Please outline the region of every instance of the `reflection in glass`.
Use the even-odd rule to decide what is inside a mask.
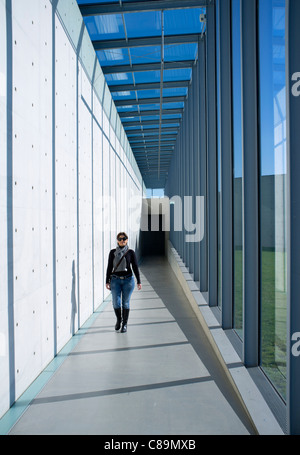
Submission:
[[[88,16],[83,19],[90,35],[93,40],[100,40],[105,34],[106,39],[110,39],[125,38],[125,33],[122,19],[122,15],[118,14],[114,15],[106,15]]]
[[[241,140],[242,134],[241,118],[242,120],[241,101],[241,57],[240,0],[232,0],[232,69],[233,123],[233,239],[234,243],[233,260],[233,293],[234,297],[233,318],[233,327],[241,338],[243,338],[243,219],[242,215],[243,211],[242,186],[242,144]]]
[[[286,174],[286,96],[285,73],[285,0],[264,0],[259,2],[260,62],[260,119],[261,127],[260,150],[260,178],[261,236],[261,366],[278,391],[285,397],[286,377],[286,309],[287,305],[286,282]]]

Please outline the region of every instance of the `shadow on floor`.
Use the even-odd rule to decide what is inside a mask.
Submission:
[[[176,321],[182,331],[209,372],[221,392],[252,436],[257,433],[241,404],[226,375],[220,364],[216,355],[212,349],[208,340],[184,293],[182,288],[166,257],[161,255],[143,257],[142,262],[142,271],[148,281],[165,305]]]

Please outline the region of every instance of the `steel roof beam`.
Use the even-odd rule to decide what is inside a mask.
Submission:
[[[158,160],[158,152],[155,153],[150,154],[148,153],[143,155],[145,156],[141,157],[137,156],[135,158],[137,162],[138,165],[144,164],[146,160],[146,158],[152,158],[153,161],[154,159]],[[167,156],[162,156],[163,163],[166,164],[170,165],[170,163],[172,159],[172,155],[171,154]]]
[[[151,148],[143,149],[137,149],[134,151],[134,155],[135,155],[138,157],[144,156],[146,154],[150,153],[154,153],[158,154],[158,148],[156,147],[149,147]],[[163,155],[172,155],[174,152],[174,148],[172,147],[167,147],[163,149]]]
[[[142,165],[147,163],[147,162],[151,163],[153,163],[155,160],[157,163],[158,157],[158,155],[156,154],[151,154],[153,155],[149,155],[148,154],[147,161],[145,159],[145,157],[143,160],[139,160],[139,164]],[[163,158],[163,164],[166,165],[170,166],[171,157],[172,156]]]
[[[151,166],[153,169],[154,165],[157,170],[157,165],[158,157],[153,157],[153,159],[151,160],[147,160],[147,162],[143,163],[139,163],[139,167],[142,169],[149,168],[150,170]],[[170,165],[170,163],[165,161],[162,163],[162,167],[165,172],[169,169]]]
[[[156,150],[158,147],[158,141],[153,141],[155,142],[148,142],[146,146],[143,142],[138,142],[134,144],[134,147],[132,147],[132,151],[141,150],[148,150],[151,148]],[[173,142],[166,141],[162,147],[166,149],[174,149],[176,144],[177,143]]]
[[[150,83],[130,84],[110,85],[108,86],[111,93],[116,92],[124,92],[131,91],[148,90],[159,89],[160,87],[160,82],[156,82],[158,83]],[[190,80],[181,80],[179,81],[174,81],[164,82],[164,89],[173,88],[185,88],[189,87],[190,83]]]
[[[139,149],[145,149],[150,147],[155,148],[157,148],[159,143],[158,140],[159,139],[154,138],[154,141],[150,141],[148,140],[145,145],[144,140],[139,138],[139,140],[135,142],[130,144],[132,149],[132,151]],[[176,140],[171,139],[169,140],[163,141],[162,147],[169,148],[173,147],[174,148],[176,144]]]
[[[160,62],[154,63],[148,62],[150,63],[143,64],[123,65],[103,66],[102,69],[104,75],[110,74],[125,73],[137,72],[152,71],[160,71],[161,64]],[[164,68],[165,70],[180,69],[192,68],[195,64],[195,60],[181,60],[183,61],[169,62],[165,62]]]
[[[156,130],[149,133],[147,133],[147,130],[141,131],[139,131],[131,135],[126,132],[129,142],[134,142],[139,139],[142,141],[147,140],[155,140],[159,137],[157,128]],[[176,140],[177,136],[177,131],[173,131],[175,132],[172,134],[165,134],[164,133],[163,138],[172,138],[172,140]]]
[[[120,118],[122,119],[135,117],[159,115],[160,111],[158,110],[146,110],[144,111],[134,111],[118,112]],[[174,114],[178,115],[178,114],[182,115],[183,113],[183,108],[174,108],[176,109],[169,108],[171,109],[167,109],[163,110],[163,115],[172,115]]]
[[[157,171],[149,170],[148,172],[144,172],[144,181],[147,181],[148,183],[149,184],[145,186],[148,188],[154,188],[152,189],[159,188],[163,188],[165,184],[166,183],[162,183],[161,186],[158,186],[157,181]],[[156,178],[154,179],[151,178],[152,174],[153,175],[156,174]],[[168,166],[168,169],[165,170],[165,173],[167,173],[169,168]],[[165,179],[162,179],[162,178],[158,181],[161,182]],[[147,175],[149,176],[151,176],[147,179]],[[147,180],[145,180],[146,178]]]
[[[158,141],[158,135],[148,135],[144,134],[145,138],[144,140],[140,133],[139,135],[134,136],[130,137],[130,140],[128,137],[130,144],[132,144],[138,142],[151,141],[153,142]],[[175,142],[177,139],[177,135],[170,135],[166,134],[162,136],[162,140],[170,140]]]
[[[154,37],[130,38],[127,40],[123,39],[107,40],[94,40],[92,41],[95,51],[111,49],[117,49],[138,47],[155,46],[161,46],[162,40],[162,36],[152,36]],[[173,44],[198,43],[198,42],[201,35],[199,34],[186,34],[182,35],[173,35],[165,36],[164,41],[164,45]]]
[[[126,99],[114,100],[115,105],[116,107],[121,106],[143,105],[144,104],[160,104],[160,98],[141,98],[137,100],[135,99]],[[186,101],[187,97],[185,96],[175,96],[171,97],[165,97],[161,100],[163,104],[168,103],[173,103],[182,102]]]
[[[148,180],[155,182],[155,186],[148,186],[146,185],[147,188],[161,188],[165,186],[157,186],[157,180],[158,182],[157,175],[157,169],[156,171],[152,170],[149,169],[149,171],[144,173],[147,179],[147,175],[151,177]],[[151,178],[152,174],[153,175],[156,174],[156,178],[154,179]],[[165,173],[167,173],[169,168],[169,166],[165,171]],[[162,181],[162,177],[159,181],[160,182]]]
[[[134,144],[132,144],[132,150],[134,151],[141,150],[145,150],[151,148],[156,150],[158,146],[158,142],[157,141],[151,142],[147,142],[146,144],[141,141]],[[165,141],[162,146],[162,148],[167,149],[174,149],[176,142],[177,141]]]
[[[148,150],[145,152],[139,152],[134,154],[136,160],[140,162],[141,160],[142,162],[145,158],[145,156],[158,156],[158,150]],[[172,158],[173,152],[165,152],[161,154],[162,158],[170,161],[171,156]]]
[[[126,132],[130,132],[130,127],[141,126],[141,127],[154,125],[158,125],[159,123],[159,119],[155,120],[145,120],[141,122],[139,121],[131,121],[123,122],[123,126]],[[180,118],[176,119],[163,119],[161,123],[163,124],[161,125],[172,124],[180,124],[181,120]]]
[[[137,148],[131,148],[135,155],[135,153],[155,152],[158,152],[158,146],[153,144],[154,145],[147,146],[145,147],[141,144],[136,147]],[[174,144],[172,144],[168,145],[162,146],[162,150],[165,152],[170,152],[170,153],[174,151]]]
[[[145,165],[149,164],[157,163],[158,158],[159,157],[155,155],[152,156],[148,157],[147,161],[143,162],[145,163],[140,163],[140,166],[147,166]],[[169,165],[170,161],[170,159],[164,159],[162,163],[166,168]]]
[[[146,151],[138,151],[134,152],[135,157],[137,160],[141,159],[147,155],[148,156],[152,156],[150,155],[157,156],[158,156],[158,150],[148,150]],[[164,151],[162,154],[163,157],[171,157],[173,153],[173,151]]]
[[[146,185],[146,188],[164,188],[165,184],[165,181],[163,184],[163,182],[159,185],[157,184],[158,178],[151,180],[150,181],[151,177],[147,181],[147,176],[151,176],[155,174],[156,173],[157,175],[157,170],[154,169],[158,169],[157,168],[157,164],[151,163],[150,165],[141,169],[143,172],[143,178]],[[164,166],[161,170],[161,172],[162,176],[161,176],[159,181],[165,180],[165,176],[166,176],[169,170],[169,164],[168,166]],[[153,182],[153,183],[150,182],[154,181]]]
[[[139,147],[144,147],[145,145],[144,141],[139,137],[139,140],[133,143],[131,143],[131,147],[133,151],[134,149],[135,148]],[[152,141],[148,141],[146,144],[146,147],[154,146],[157,147],[158,142],[159,141],[154,138],[156,140]],[[174,146],[176,142],[176,140],[172,139],[170,140],[165,142],[164,146]]]
[[[152,171],[155,169],[157,169],[157,160],[156,158],[156,162],[150,163],[143,166],[143,168],[141,165],[141,171],[143,171],[143,175],[151,174],[155,173]],[[165,176],[167,173],[169,169],[169,164],[162,166],[161,172],[162,176]],[[156,181],[154,182],[157,182],[157,178]],[[147,185],[148,187],[150,186],[148,185]],[[144,180],[145,182],[145,177]],[[163,184],[162,186],[164,186]],[[157,171],[156,172],[157,174]],[[151,186],[152,188],[152,185]]]
[[[152,138],[155,142],[159,136],[158,132],[154,132],[149,134],[144,131],[139,132],[133,135],[129,135],[127,134],[128,139],[130,143],[136,142],[137,140],[146,141],[152,140]],[[177,140],[177,131],[173,131],[175,132],[172,134],[162,134],[162,140],[172,139],[170,140],[175,141]]]
[[[159,132],[159,128],[148,128],[144,130],[143,130],[139,128],[137,129],[127,130],[126,133],[128,138],[137,133],[140,135],[142,133],[157,133]],[[178,132],[178,127],[165,127],[160,131],[165,132]],[[132,133],[134,134],[131,134]]]
[[[211,0],[160,0],[153,1],[129,1],[117,4],[109,3],[79,5],[79,8],[83,16],[87,16],[104,15],[128,13],[164,10],[170,10],[188,8],[196,8],[209,6],[211,4]]]
[[[136,160],[139,162],[143,161],[145,158],[146,157],[151,155],[154,156],[158,157],[158,150],[146,150],[148,151],[139,152],[136,154],[134,154]],[[174,153],[174,151],[164,151],[161,155],[163,158],[170,161],[171,160]]]

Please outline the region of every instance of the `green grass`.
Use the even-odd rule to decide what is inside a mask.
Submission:
[[[285,272],[285,253],[281,253],[272,251],[262,251],[261,271],[262,275],[261,292],[262,305],[261,312],[261,332],[262,336],[261,343],[261,360],[262,366],[265,372],[281,394],[285,399],[286,379],[286,312],[287,302]]]
[[[234,327],[237,332],[242,339],[243,337],[243,278],[243,259],[242,250],[236,249],[234,252]]]
[[[285,275],[285,266],[286,262],[285,253],[263,250],[261,260],[261,366],[268,377],[280,394],[285,398],[286,396],[286,309],[287,301]],[[237,249],[234,254],[234,328],[242,339],[243,336],[243,262],[242,251]]]

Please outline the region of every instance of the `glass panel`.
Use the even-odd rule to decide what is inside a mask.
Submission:
[[[279,392],[285,397],[286,379],[286,312],[287,304],[286,281],[286,128],[286,97],[285,74],[285,0],[265,0],[259,2],[259,32],[261,37],[259,46],[260,54],[260,119],[261,127],[260,150],[261,171],[260,180],[261,193],[260,197],[261,211],[261,366]]]
[[[183,109],[184,107],[184,102],[170,102],[168,103],[163,103],[163,105],[162,106],[164,110],[171,109]]]
[[[96,52],[97,55],[100,63],[104,68],[104,66],[121,65],[121,64],[125,65],[130,63],[129,57],[127,49],[108,49],[106,50],[101,50]]]
[[[151,63],[155,63],[160,62],[161,58],[161,46],[145,46],[147,47],[142,47],[130,48],[130,52],[131,60],[132,64]]]
[[[112,92],[112,98],[115,100],[121,100],[128,99],[129,101],[132,100],[136,100],[135,93],[136,92],[125,91],[121,91],[123,92]]]
[[[145,90],[137,91],[138,99],[158,98],[160,98],[160,90],[158,89],[155,89],[151,90]]]
[[[188,92],[188,89],[183,87],[180,87],[176,88],[171,88],[163,89],[163,95],[164,97],[181,96],[187,96]]]
[[[140,12],[136,13],[124,14],[125,23],[126,23],[127,34],[128,38],[138,37],[155,36],[161,36],[161,12],[157,11],[149,11],[147,12]]]
[[[148,83],[155,82],[160,82],[160,71],[149,71],[145,72],[138,72],[134,73],[135,82],[138,84],[139,83],[145,83],[150,82]]]
[[[121,14],[114,14],[116,15],[90,16],[84,17],[84,21],[89,33],[92,40],[102,40],[104,35],[106,40],[113,39],[125,39],[125,33]]]
[[[240,4],[240,0],[232,0],[232,84],[233,106],[233,238],[234,242],[233,263],[233,269],[234,273],[233,278],[234,305],[233,318],[233,327],[241,338],[243,338],[243,219],[242,215],[243,211],[242,184],[242,144],[241,140],[242,134],[242,127],[241,122],[242,116],[241,105],[241,53]]]
[[[164,11],[164,26],[166,35],[177,35],[179,29],[181,34],[188,34],[201,33],[202,29],[202,24],[199,19],[201,13],[205,13],[205,8],[195,8],[190,9],[186,8],[187,9],[169,10]]]
[[[218,133],[217,131],[218,154],[218,158],[217,169],[218,179],[217,183],[218,187],[217,204],[218,216],[218,305],[221,309],[222,303],[222,247],[221,240],[222,242],[221,229],[221,151],[220,128],[220,63],[220,43],[219,28],[220,24],[219,19],[219,12],[220,8],[219,4],[219,0],[216,0],[216,50],[217,56],[216,60],[217,74],[217,125]]]
[[[170,81],[187,80],[191,80],[192,70],[190,69],[181,68],[183,69],[169,70],[165,70],[164,73],[164,80],[165,82]]]
[[[118,73],[114,74],[107,74],[106,76],[106,80],[109,84],[109,86],[125,84],[133,84],[133,78],[131,73]]]
[[[136,106],[118,106],[117,109],[117,111],[121,113],[122,112],[136,112],[138,111],[138,107]]]
[[[175,45],[177,46],[171,45],[166,45],[165,48],[165,53],[164,57],[166,62],[170,62],[180,60],[180,61],[185,60],[193,60],[195,59],[197,55],[198,45],[195,43],[184,43],[186,44]]]

